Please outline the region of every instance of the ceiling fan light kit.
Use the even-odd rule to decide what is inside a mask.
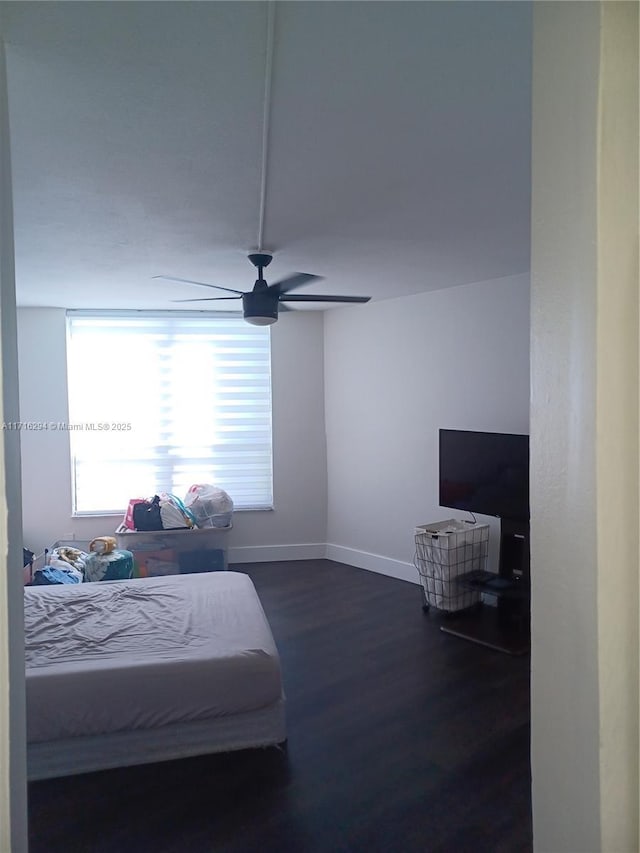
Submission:
[[[255,315],[253,315],[245,310],[244,315],[244,319],[250,324],[258,326],[264,326],[271,325],[276,322],[278,316],[273,316],[273,314],[262,311]]]

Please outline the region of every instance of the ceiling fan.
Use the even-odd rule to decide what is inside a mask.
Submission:
[[[321,277],[304,273],[295,273],[288,277],[268,286],[262,271],[272,262],[272,255],[268,253],[255,253],[248,256],[249,260],[258,269],[258,277],[251,291],[242,291],[211,284],[167,276],[154,276],[154,278],[199,285],[224,291],[236,295],[230,296],[208,297],[174,300],[180,302],[219,301],[223,300],[242,299],[244,320],[254,325],[270,325],[277,321],[279,311],[290,309],[282,303],[290,302],[367,303],[371,297],[327,295],[293,294],[290,292]]]

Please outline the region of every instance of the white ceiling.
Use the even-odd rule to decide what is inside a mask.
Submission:
[[[4,2],[14,183],[17,292],[19,304],[75,307],[170,308],[172,299],[216,295],[196,286],[154,281],[152,275],[174,275],[247,291],[256,276],[245,255],[257,246],[267,13],[267,2]],[[281,2],[276,6],[264,245],[277,253],[267,275],[269,282],[299,270],[326,277],[305,290],[388,298],[525,272],[529,269],[531,26],[529,2]]]

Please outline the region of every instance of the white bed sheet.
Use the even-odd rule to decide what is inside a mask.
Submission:
[[[260,747],[283,746],[286,738],[285,703],[284,698],[263,709],[206,720],[175,724],[156,729],[142,729],[30,743],[27,751],[29,780],[45,779],[90,772],[112,768],[164,761],[192,756]]]
[[[148,729],[248,712],[280,702],[282,687],[279,659],[271,631],[250,577],[237,572],[213,572],[189,575],[25,589],[25,615],[27,703],[27,736],[31,743],[129,730]]]

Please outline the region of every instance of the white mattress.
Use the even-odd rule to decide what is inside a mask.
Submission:
[[[32,742],[149,728],[221,717],[263,708],[281,700],[282,689],[279,659],[271,631],[249,576],[229,571],[198,574],[25,589],[25,620],[28,741]]]

